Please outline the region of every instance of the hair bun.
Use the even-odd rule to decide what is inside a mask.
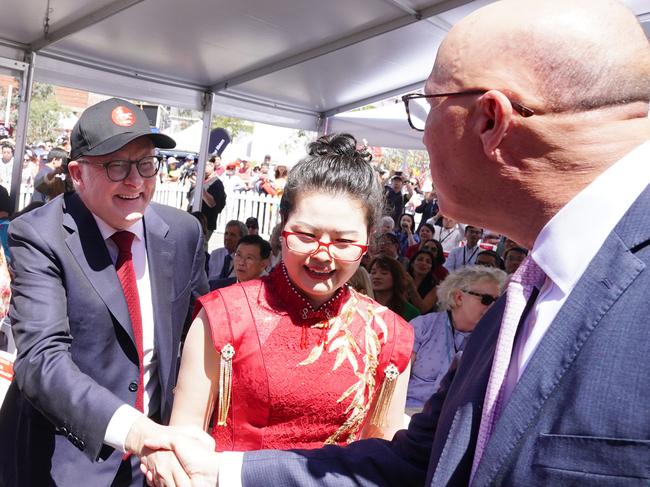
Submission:
[[[372,156],[365,145],[357,147],[357,142],[354,136],[346,133],[320,136],[316,141],[309,144],[308,149],[309,156],[330,156],[343,158],[357,162],[364,162],[368,163],[372,160]]]

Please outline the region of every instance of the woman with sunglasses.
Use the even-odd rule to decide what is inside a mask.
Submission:
[[[440,381],[449,367],[455,355],[463,350],[467,338],[471,333],[480,319],[490,306],[500,295],[507,275],[499,269],[480,266],[467,266],[449,274],[437,289],[439,311],[420,316],[410,321],[415,333],[414,356],[407,394],[407,413],[417,412],[437,389]]]
[[[211,423],[217,449],[241,451],[270,448],[313,448],[328,444],[344,444],[363,437],[376,436],[389,437],[402,426],[413,338],[411,327],[396,314],[346,285],[367,249],[368,236],[381,214],[383,195],[365,149],[357,149],[354,137],[345,134],[322,137],[309,146],[309,155],[290,170],[280,205],[282,260],[268,276],[215,291],[199,299],[198,312],[186,339],[170,425],[197,425],[206,430]]]

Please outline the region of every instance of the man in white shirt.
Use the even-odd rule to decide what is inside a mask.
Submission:
[[[452,249],[446,259],[444,266],[451,272],[460,268],[466,265],[474,265],[481,250],[479,247],[479,241],[482,235],[483,229],[468,224],[465,229],[465,245]]]
[[[208,279],[212,280],[228,278],[234,276],[234,254],[239,240],[248,233],[247,227],[243,222],[236,220],[227,221],[224,232],[224,247],[218,248],[211,252],[208,263]]]
[[[441,244],[446,257],[454,249],[458,247],[463,240],[464,236],[464,232],[462,226],[452,218],[447,216],[442,216],[442,226],[434,225],[433,218],[427,222],[434,226],[434,239],[438,240]]]
[[[124,456],[124,452],[143,453],[143,441],[164,429],[155,423],[166,423],[170,416],[181,338],[189,322],[194,300],[207,292],[202,235],[198,222],[186,212],[150,202],[154,192],[159,162],[154,156],[154,147],[174,148],[174,141],[165,135],[152,133],[145,113],[129,102],[113,98],[92,106],[83,113],[71,134],[71,161],[67,169],[77,190],[13,221],[9,233],[14,278],[12,306],[9,313],[18,351],[15,367],[15,377],[0,412],[0,485],[22,487],[52,485],[143,486],[143,480],[136,455]]]
[[[455,361],[421,414],[414,415],[407,431],[398,432],[391,442],[375,439],[358,441],[344,448],[288,452],[268,451],[244,453],[239,466],[233,453],[215,460],[216,455],[175,440],[168,442],[192,475],[222,473],[219,486],[316,485],[327,487],[373,486],[493,486],[644,485],[649,483],[650,405],[650,163],[650,43],[634,15],[623,4],[610,0],[504,0],[487,5],[455,24],[442,43],[424,92],[430,107],[423,136],[442,211],[456,219],[496,231],[532,250],[511,280],[506,295],[495,302],[476,327],[459,361]]]

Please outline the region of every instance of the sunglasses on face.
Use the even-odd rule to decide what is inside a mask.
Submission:
[[[463,292],[480,298],[480,301],[482,305],[488,306],[490,305],[498,299],[498,297],[495,297],[489,294],[485,294],[479,293],[473,291],[465,290],[460,290]]]

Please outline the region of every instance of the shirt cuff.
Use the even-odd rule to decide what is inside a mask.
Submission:
[[[218,487],[242,487],[241,474],[243,462],[243,452],[234,452],[229,451],[219,453],[219,466]]]
[[[124,453],[126,452],[125,446],[125,442],[129,432],[136,420],[143,415],[140,411],[126,404],[124,404],[115,411],[108,424],[104,438],[104,443]]]

